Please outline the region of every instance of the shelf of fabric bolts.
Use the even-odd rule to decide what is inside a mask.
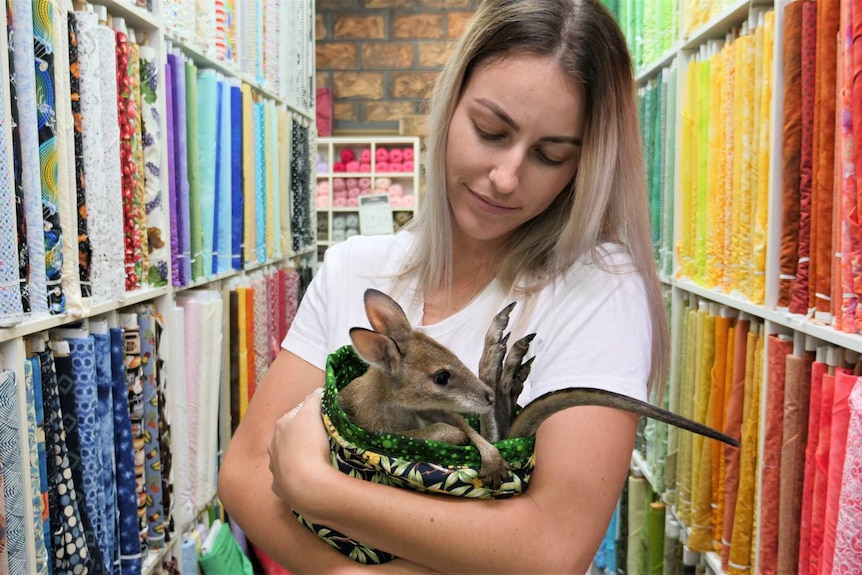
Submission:
[[[198,48],[184,41],[165,31],[165,39],[172,45],[178,48],[198,66],[214,69],[227,76],[238,79],[247,84],[254,90],[263,96],[272,100],[281,105],[285,105],[290,111],[301,117],[309,120],[313,118],[312,112],[298,108],[290,103],[285,101],[269,89],[256,81],[249,75],[240,73],[231,62],[216,59],[206,55]]]

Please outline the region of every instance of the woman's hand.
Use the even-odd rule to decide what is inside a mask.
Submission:
[[[289,411],[276,422],[274,433],[267,449],[270,458],[269,467],[272,474],[272,491],[294,509],[312,520],[306,512],[314,507],[313,495],[324,494],[326,490],[322,488],[321,480],[340,473],[330,465],[328,436],[322,422],[321,409],[321,388],[310,394],[299,404]]]

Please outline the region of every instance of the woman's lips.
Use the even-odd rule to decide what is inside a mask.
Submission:
[[[507,213],[515,209],[510,207],[500,206],[491,202],[475,192],[468,189],[471,195],[474,199],[474,203],[483,211],[492,214],[502,214]]]

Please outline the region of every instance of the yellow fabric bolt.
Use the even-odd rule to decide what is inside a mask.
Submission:
[[[694,252],[696,213],[696,200],[693,192],[695,135],[695,108],[697,63],[693,60],[688,66],[686,73],[686,79],[685,92],[683,100],[680,151],[680,192],[681,198],[680,205],[681,219],[678,257],[681,267],[681,276],[693,279],[695,274],[694,257]]]
[[[740,462],[739,485],[730,551],[728,570],[728,575],[746,575],[751,572],[753,547],[753,532],[755,521],[758,433],[759,399],[759,374],[762,370],[762,342],[755,328],[748,335],[748,342],[746,364],[746,380],[744,398],[744,413]]]
[[[692,529],[687,543],[690,549],[700,552],[712,551],[712,528],[711,524],[712,514],[711,500],[712,490],[712,476],[711,467],[712,441],[698,435],[693,437],[693,462]],[[703,326],[700,339],[698,358],[697,390],[695,396],[695,421],[710,424],[710,397],[712,385],[712,376],[716,351],[715,328],[716,318],[707,311],[703,310],[698,313]]]
[[[765,25],[757,29],[762,31],[763,39],[762,45],[761,86],[760,108],[758,112],[760,119],[758,139],[756,208],[753,223],[753,236],[751,294],[750,298],[752,303],[763,305],[765,289],[769,178],[770,172],[771,124],[771,104],[773,88],[774,22],[774,12],[765,13]]]
[[[696,278],[698,283],[703,284],[705,280],[705,273],[707,265],[706,248],[708,231],[707,226],[708,193],[709,131],[708,113],[709,109],[710,82],[710,61],[702,61],[698,66],[697,80],[696,139],[697,149],[696,178],[695,182],[697,198],[696,203]]]
[[[723,74],[724,68],[724,52],[719,52],[710,61],[711,76],[710,80],[708,145],[709,149],[708,176],[707,237],[707,267],[705,281],[706,287],[713,290],[720,289],[725,265],[724,257],[725,217],[725,200],[723,192],[724,162],[724,134],[722,118],[722,94],[725,78]]]
[[[733,215],[734,165],[734,147],[735,137],[734,126],[735,52],[733,44],[727,43],[722,49],[724,67],[721,100],[721,106],[723,138],[723,174],[721,194],[723,199],[724,211],[724,228],[723,265],[721,283],[722,291],[729,293],[731,285],[731,274],[733,231],[734,219]]]

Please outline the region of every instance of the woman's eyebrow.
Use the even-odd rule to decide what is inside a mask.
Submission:
[[[486,108],[516,132],[520,131],[520,125],[503,110],[499,105],[492,101],[482,98],[477,98],[473,101]],[[552,143],[556,143],[569,144],[575,146],[581,146],[582,140],[576,137],[560,136],[549,136],[541,139],[541,141]]]

